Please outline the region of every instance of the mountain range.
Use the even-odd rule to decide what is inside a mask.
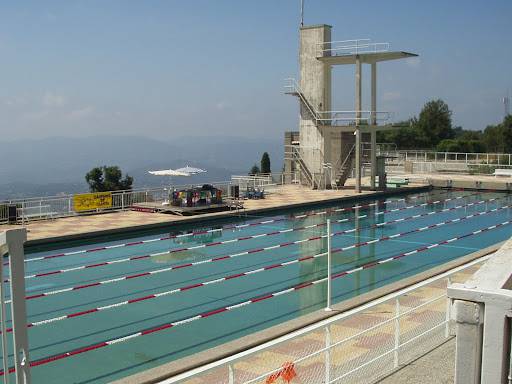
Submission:
[[[169,184],[169,178],[150,175],[147,170],[177,168],[189,165],[205,169],[208,173],[187,178],[185,177],[173,178],[172,182],[176,184],[194,183],[229,180],[232,174],[246,174],[252,165],[259,162],[264,151],[270,154],[272,170],[279,172],[282,168],[283,151],[282,140],[267,138],[260,139],[226,136],[193,137],[189,136],[178,137],[168,140],[159,140],[140,136],[113,136],[109,135],[78,138],[58,137],[0,142],[0,199],[83,192],[88,191],[84,176],[93,167],[105,165],[118,165],[126,173],[134,177],[134,187],[160,186]]]

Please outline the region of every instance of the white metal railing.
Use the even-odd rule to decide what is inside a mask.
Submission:
[[[324,159],[323,151],[319,148],[295,145],[284,145],[285,153],[285,160],[291,160],[298,164],[301,176],[303,176],[306,182],[313,188],[320,188],[323,181],[325,184],[325,173],[326,169],[321,166]],[[312,169],[310,164],[317,164],[316,168]]]
[[[372,43],[370,39],[355,39],[351,40],[346,40],[325,42],[316,44],[319,46],[317,56],[321,57],[326,56],[340,56],[369,53],[380,53],[389,51],[390,45],[388,42],[380,43]]]
[[[453,318],[456,323],[456,359],[455,384],[500,383],[512,383],[512,377],[512,283],[512,239],[506,242],[490,260],[465,283],[451,284],[448,288],[448,295],[454,302]]]
[[[73,195],[69,195],[42,197],[36,197],[21,199],[11,199],[0,201],[0,223],[4,223],[9,220],[8,213],[8,205],[15,205],[17,213],[17,221],[23,223],[37,219],[49,219],[61,217],[73,216],[79,214],[74,210]],[[103,210],[117,211],[129,209],[134,203],[160,202],[168,199],[170,189],[165,187],[159,187],[157,188],[138,189],[119,191],[112,191],[112,206]],[[231,181],[209,183],[222,190],[225,195],[229,195],[229,188]],[[181,189],[190,187],[197,184],[185,184],[183,185],[173,185],[169,188],[178,189]]]
[[[371,125],[374,120],[383,123],[389,123],[393,117],[393,113],[388,111],[350,110],[318,111],[310,104],[295,78],[288,78],[284,80],[288,83],[284,87],[286,92],[296,94],[301,100],[314,120],[315,124],[348,125],[362,124]]]
[[[371,383],[395,370],[401,365],[407,363],[438,346],[451,337],[450,307],[445,288],[452,280],[464,281],[464,277],[460,275],[491,257],[485,256],[431,278],[306,327],[277,338],[245,351],[202,366],[161,382],[161,384],[205,382],[214,377],[217,384],[234,384],[265,383],[272,382],[271,377],[291,368],[302,384],[335,383]],[[280,354],[284,355],[282,362],[277,358]],[[357,322],[358,327],[348,326]],[[251,366],[250,371],[243,368]]]
[[[0,201],[0,223],[8,222],[8,205],[16,205],[17,221],[24,223],[32,220],[45,219],[52,219],[62,217],[73,216],[79,214],[74,210],[73,199],[73,194],[68,195],[41,197],[35,197],[20,199],[9,199]],[[120,191],[112,191],[112,207],[103,210],[118,211],[129,209],[136,203],[162,202],[168,200],[170,189],[186,189],[200,183],[192,184],[173,185],[169,187],[146,188]],[[245,188],[249,185],[258,188],[267,186],[267,192],[270,185],[284,185],[293,174],[277,173],[270,174],[251,176],[232,176],[232,180],[219,182],[206,182],[201,184],[210,184],[222,190],[224,195],[229,197],[231,192],[230,186],[235,184],[240,185],[241,188]]]
[[[441,152],[426,150],[396,150],[392,151],[383,151],[382,154],[396,157],[403,161],[441,162],[461,162],[469,164],[476,164],[480,165],[484,164],[489,165],[512,165],[512,154],[504,153],[476,153],[454,152]]]
[[[0,310],[2,357],[2,373],[1,379],[4,384],[11,382],[10,371],[10,366],[14,368],[16,384],[31,384],[29,342],[27,328],[27,320],[25,290],[25,269],[24,244],[27,238],[27,233],[25,228],[6,230],[0,233]],[[10,294],[10,304],[8,309],[6,295],[7,284],[4,284],[7,275]],[[6,329],[9,317],[11,321],[10,330]],[[4,263],[4,256],[8,255],[8,262]],[[8,264],[8,268],[3,266]]]
[[[424,150],[385,150],[382,147],[379,152],[380,155],[389,156],[386,160],[386,167],[396,173],[416,173],[420,174],[424,173],[447,172],[460,172],[474,174],[489,175],[493,174],[495,170],[501,168],[508,169],[512,168],[512,154],[500,153],[472,153],[450,152],[440,152]],[[410,164],[408,170],[406,170],[406,163]]]

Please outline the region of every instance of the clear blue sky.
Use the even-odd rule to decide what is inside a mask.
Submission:
[[[140,135],[170,139],[183,135],[227,135],[282,138],[282,132],[297,128],[297,99],[283,95],[283,78],[297,74],[299,0],[245,0],[85,1],[35,1],[3,2],[0,8],[0,130],[2,137],[13,138],[110,134]],[[501,100],[507,90],[512,88],[512,0],[469,1],[374,1],[306,0],[305,24],[327,23],[333,26],[333,39],[367,38],[390,43],[393,49],[417,52],[421,57],[417,60],[382,64],[379,68],[379,108],[394,111],[396,120],[416,115],[427,100],[434,98],[443,98],[453,111],[454,123],[473,130],[501,120],[503,112]],[[335,69],[334,109],[353,109],[353,69]]]

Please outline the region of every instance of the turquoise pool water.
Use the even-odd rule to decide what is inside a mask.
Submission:
[[[338,273],[363,265],[367,268],[333,280],[333,302],[339,302],[470,253],[512,236],[512,225],[503,225],[475,234],[471,232],[511,220],[511,195],[492,192],[434,190],[426,193],[397,196],[378,201],[366,200],[359,202],[362,208],[346,209],[358,204],[350,203],[295,210],[264,217],[251,217],[231,222],[220,222],[207,227],[155,232],[123,239],[27,253],[26,274],[28,321],[35,324],[29,330],[31,360],[44,363],[32,368],[33,383],[105,383],[212,347],[324,307],[326,298],[326,282],[295,289],[275,297],[270,295],[326,276],[326,257],[306,258],[326,252],[325,219],[332,219],[332,248],[340,251],[333,253],[333,272]],[[429,249],[424,247],[472,233],[463,238]],[[397,255],[405,256],[382,264],[372,264]],[[423,251],[407,255],[403,254],[418,249]],[[49,362],[51,356],[65,356]]]

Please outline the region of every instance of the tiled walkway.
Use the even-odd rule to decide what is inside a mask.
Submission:
[[[27,226],[29,240],[35,240],[110,230],[161,223],[171,223],[187,221],[191,218],[160,213],[151,213],[131,211],[123,211],[93,215],[62,218],[51,220],[30,222]],[[319,202],[331,199],[355,196],[354,190],[313,190],[293,185],[281,186],[261,200],[244,200],[245,212],[247,214],[259,209],[283,207],[287,205],[314,202]],[[227,212],[219,212],[194,216],[193,218],[206,217],[225,216]],[[17,228],[21,226],[0,225],[0,231],[12,228]],[[366,190],[360,195],[366,195],[374,193]],[[421,186],[417,184],[410,187],[416,187]],[[232,211],[233,216],[239,214]]]
[[[390,319],[394,316],[396,308],[394,300],[377,306],[369,310],[336,323],[330,326],[331,344],[355,336],[335,348],[330,354],[332,378],[342,375],[346,372],[361,366],[376,356],[392,349],[394,342],[395,324],[394,320],[383,326],[379,326],[359,337],[357,333]],[[288,362],[293,362],[326,346],[326,331],[320,330],[305,335],[246,358],[234,364],[232,368],[233,382],[237,384],[248,382]],[[401,343],[412,338],[445,319],[446,313],[446,299],[443,298],[412,312],[401,319],[399,327]],[[325,372],[325,352],[295,364],[294,371],[298,376],[289,383],[315,384],[324,382]],[[400,307],[403,312],[442,295],[446,292],[446,280],[440,280],[400,298]],[[409,351],[403,351],[401,361],[408,362],[440,344],[444,340],[444,325],[438,332],[420,339],[412,345]],[[230,383],[228,369],[224,366],[201,376],[185,381],[184,384],[202,384],[211,383],[226,384]],[[370,365],[339,382],[348,383],[362,383],[373,382],[385,369]],[[478,266],[474,266],[451,277],[453,282],[464,282],[477,270]],[[393,364],[393,353],[382,359],[382,364]],[[268,375],[253,383],[270,383]],[[274,382],[278,384],[287,382],[279,379]]]

